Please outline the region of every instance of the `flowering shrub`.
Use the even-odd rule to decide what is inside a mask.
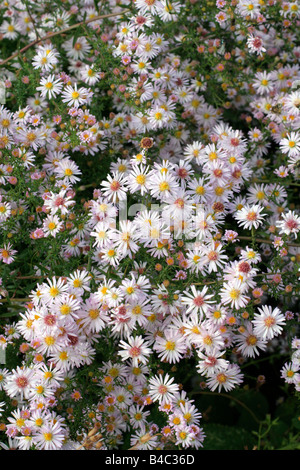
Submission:
[[[258,395],[266,379],[260,369],[263,360],[275,365],[275,378],[295,402],[300,390],[299,284],[300,244],[299,186],[300,132],[299,2],[275,0],[222,0],[203,2],[195,0],[51,1],[11,0],[1,3],[0,132],[0,345],[6,361],[0,371],[0,416],[1,446],[25,450],[88,449],[203,449],[216,431],[206,426],[208,397],[230,397],[241,404],[242,396],[233,394],[254,389]],[[291,426],[284,430],[295,443],[300,423],[295,416]],[[260,426],[259,443],[265,423],[265,415],[258,419]]]

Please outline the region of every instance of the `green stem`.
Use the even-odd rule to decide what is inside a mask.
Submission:
[[[1,303],[12,302],[17,302],[22,303],[27,302],[31,300],[30,298],[8,298],[10,299],[4,298],[6,299],[0,299],[0,305]]]
[[[50,33],[38,39],[33,41],[20,50],[16,51],[16,52],[6,59],[0,62],[0,66],[2,66],[9,62],[16,57],[21,54],[25,52],[30,48],[34,46],[55,36],[63,34],[79,27],[84,24],[88,24],[97,20],[102,19],[109,18],[122,15],[130,11],[128,8],[118,13],[114,13],[105,15],[94,16],[96,17],[75,24],[69,27],[62,30]]]
[[[251,236],[252,244],[252,248],[255,249],[255,229],[253,226],[251,229]]]
[[[258,243],[273,244],[273,241],[271,240],[259,238],[255,238],[257,239],[255,241]],[[253,241],[253,237],[245,236],[239,236],[238,238],[241,240],[246,240]],[[297,247],[300,248],[300,244],[294,243],[286,243],[287,246]]]
[[[252,365],[255,365],[262,362],[266,361],[270,361],[271,359],[276,358],[282,357],[282,354],[274,354],[264,358],[256,359],[245,364],[241,366],[241,369],[246,369],[244,368],[248,367]]]

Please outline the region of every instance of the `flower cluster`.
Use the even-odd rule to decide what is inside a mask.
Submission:
[[[287,384],[292,384],[298,392],[300,387],[299,360],[299,338],[294,337],[291,344],[292,352],[289,362],[285,363],[281,370],[281,376]]]
[[[0,323],[0,346],[10,360],[0,372],[0,431],[4,431],[1,447],[44,450],[88,448],[107,450],[128,446],[133,449],[176,449],[205,447],[205,430],[202,426],[201,401],[192,399],[193,387],[213,393],[230,392],[248,379],[243,367],[278,348],[291,356],[277,375],[299,393],[299,317],[300,216],[298,199],[300,147],[300,49],[296,42],[300,8],[297,2],[238,0],[209,2],[161,0],[90,1],[59,2],[56,11],[25,1],[9,1],[1,6],[0,36],[5,45],[0,63],[0,99],[3,92],[0,114]],[[20,53],[13,53],[22,44]]]

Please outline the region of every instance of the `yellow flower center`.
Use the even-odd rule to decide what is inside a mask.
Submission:
[[[73,285],[76,289],[77,288],[82,286],[82,281],[80,279],[76,279],[73,281]]]
[[[71,309],[71,307],[69,305],[65,304],[63,304],[60,308],[60,313],[63,315],[68,315],[70,313]]]
[[[53,297],[57,296],[59,293],[59,289],[56,287],[51,287],[49,291],[50,296]]]
[[[231,299],[235,300],[239,298],[240,294],[240,291],[237,289],[232,289],[229,294],[231,298]]]
[[[159,186],[159,190],[162,192],[164,191],[168,191],[170,188],[169,183],[165,181],[163,182],[161,182]]]
[[[89,317],[94,320],[99,317],[99,310],[97,309],[91,309],[89,312]]]
[[[141,185],[144,185],[146,180],[146,179],[145,175],[141,174],[136,177],[136,182]]]
[[[45,337],[45,342],[48,346],[52,346],[55,342],[55,338],[52,336],[49,336]]]
[[[165,346],[166,350],[170,350],[171,351],[175,350],[176,345],[175,342],[169,341],[167,341]]]
[[[61,360],[63,361],[68,359],[68,355],[66,351],[61,351],[63,352],[60,352],[59,356],[60,360]]]

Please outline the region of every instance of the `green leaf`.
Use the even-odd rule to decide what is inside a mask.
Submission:
[[[256,443],[256,439],[252,436],[250,432],[240,427],[233,426],[229,426],[218,424],[206,424],[202,426],[204,432],[206,436],[203,445],[203,450],[252,450]]]

